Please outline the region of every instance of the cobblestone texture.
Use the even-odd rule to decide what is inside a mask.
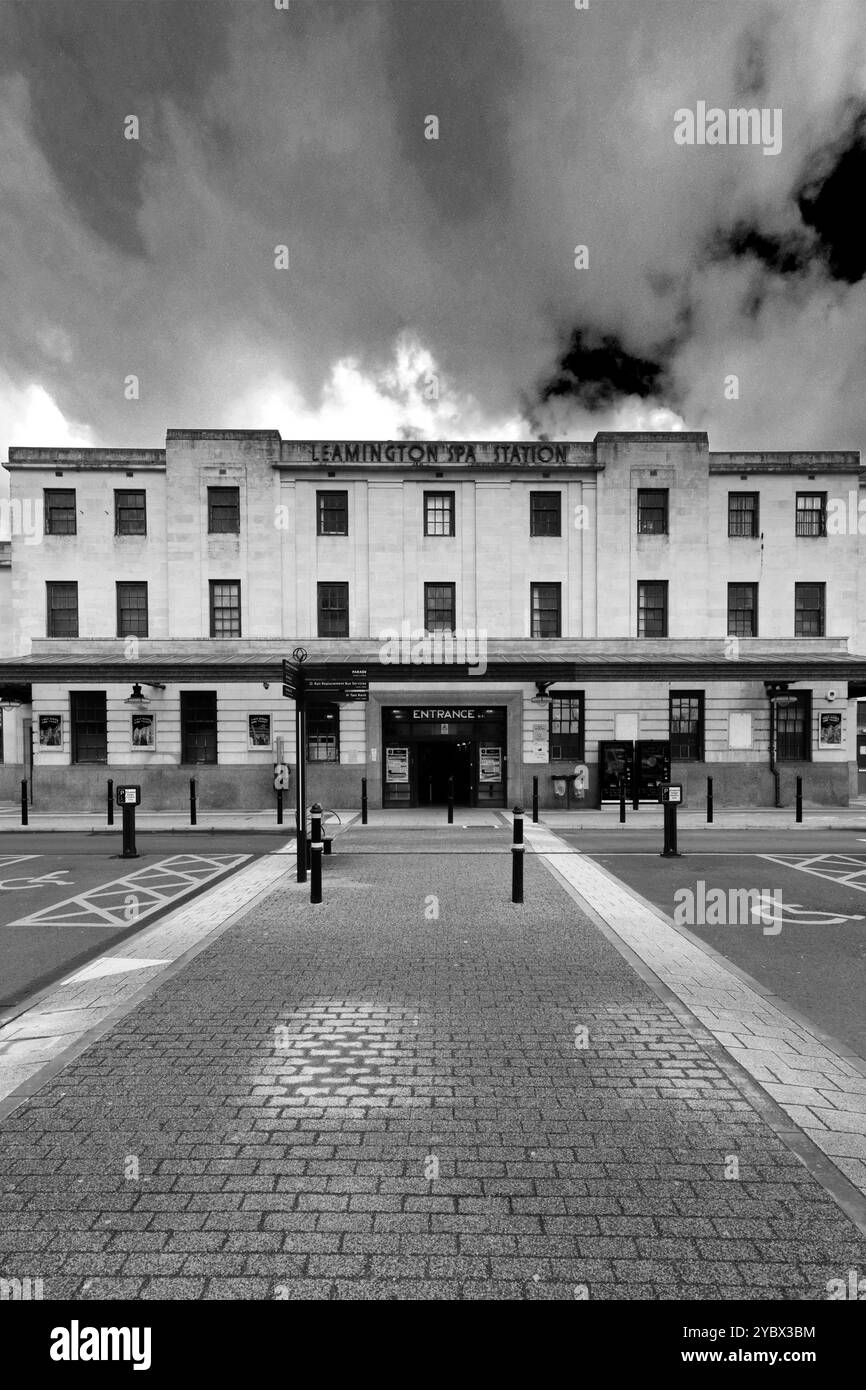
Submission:
[[[507,839],[487,831],[490,855],[353,855],[363,831],[349,831],[325,871],[325,905],[311,908],[301,887],[278,892],[211,944],[0,1125],[0,1276],[43,1277],[46,1298],[450,1299],[826,1298],[826,1282],[866,1268],[866,1240],[712,1060],[699,1026],[691,1033],[577,908],[539,861],[527,855],[527,906],[511,906]]]

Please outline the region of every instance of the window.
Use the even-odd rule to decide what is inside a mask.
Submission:
[[[240,506],[239,487],[208,487],[208,533],[240,533]]]
[[[668,500],[669,494],[667,489],[638,489],[638,534],[668,534]]]
[[[549,719],[549,760],[582,760],[584,756],[584,692],[558,692],[551,701]]]
[[[727,629],[728,635],[754,637],[758,636],[758,583],[728,583],[728,612]]]
[[[53,489],[44,491],[44,528],[47,535],[64,535],[77,533],[76,503],[76,494],[74,489]]]
[[[424,492],[424,535],[429,536],[455,536],[455,492]]]
[[[531,585],[531,638],[557,638],[561,636],[561,583],[536,583]]]
[[[776,761],[805,761],[811,759],[811,692],[796,692],[778,697],[772,701],[774,715],[776,739]]]
[[[106,695],[104,691],[88,691],[82,692],[70,691],[71,739],[72,763],[107,763],[107,734]]]
[[[822,638],[825,634],[825,583],[795,583],[795,635],[807,637],[814,636]]]
[[[671,746],[670,755],[672,760],[687,761],[704,761],[704,691],[671,691],[669,697],[669,734]]]
[[[348,535],[348,491],[317,491],[317,532],[319,536],[338,535]]]
[[[349,583],[319,583],[317,587],[318,627],[318,637],[349,638]]]
[[[240,580],[227,580],[219,581],[211,580],[210,585],[210,637],[215,638],[239,638],[241,634]]]
[[[339,706],[334,703],[309,707],[306,718],[307,762],[328,762],[339,763],[340,758],[339,737]]]
[[[455,627],[456,587],[454,583],[424,583],[424,624],[426,632],[453,632]]]
[[[664,637],[668,636],[668,581],[638,581],[638,637]]]
[[[728,493],[728,537],[754,538],[759,536],[759,493],[735,493]]]
[[[180,691],[181,733],[181,758],[183,763],[217,763],[217,692],[207,691]]]
[[[796,498],[796,519],[795,532],[797,537],[826,537],[826,513],[827,493],[802,493],[798,492]]]
[[[79,637],[78,603],[78,582],[47,582],[47,615],[46,636],[52,638]]]
[[[146,582],[116,582],[117,637],[135,636],[148,637],[148,587]]]
[[[115,535],[146,535],[146,495],[144,491],[134,490],[115,490]]]
[[[530,492],[530,536],[561,536],[561,494],[557,492]]]

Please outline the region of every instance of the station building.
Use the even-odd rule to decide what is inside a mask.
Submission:
[[[256,808],[274,804],[274,763],[296,764],[294,701],[283,694],[282,662],[300,649],[308,673],[306,757],[308,801],[356,807],[366,776],[371,806],[406,807],[444,803],[451,778],[457,805],[504,807],[529,800],[536,776],[542,806],[595,806],[617,798],[623,777],[629,798],[654,801],[660,779],[684,782],[686,804],[701,805],[711,775],[717,806],[791,804],[795,776],[802,776],[807,804],[846,805],[858,792],[857,698],[866,693],[860,457],[857,451],[715,453],[705,433],[598,433],[593,441],[567,443],[292,441],[270,431],[168,430],[164,449],[9,449],[11,542],[0,550],[0,702],[3,718],[0,799],[13,800],[25,778],[36,809],[102,806],[108,779],[141,783],[145,809],[182,807],[194,775],[202,808]]]

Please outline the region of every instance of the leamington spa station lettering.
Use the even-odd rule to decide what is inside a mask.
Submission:
[[[390,442],[386,443],[333,441],[311,443],[310,461],[315,464],[342,463],[364,464],[389,463],[426,465],[451,464],[474,465],[478,462],[476,455],[476,445],[470,443],[412,442]],[[489,449],[492,465],[568,464],[568,445],[500,443],[485,447],[485,454]]]

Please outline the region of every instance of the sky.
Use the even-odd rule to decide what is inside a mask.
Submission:
[[[0,0],[0,460],[10,444],[161,447],[167,428],[275,428],[288,438],[592,438],[598,429],[707,429],[712,448],[859,448],[866,444],[866,246],[855,211],[866,173],[866,5],[856,0],[589,0],[585,10],[565,0]],[[781,111],[778,154],[756,145],[678,144],[675,113],[699,104]]]

